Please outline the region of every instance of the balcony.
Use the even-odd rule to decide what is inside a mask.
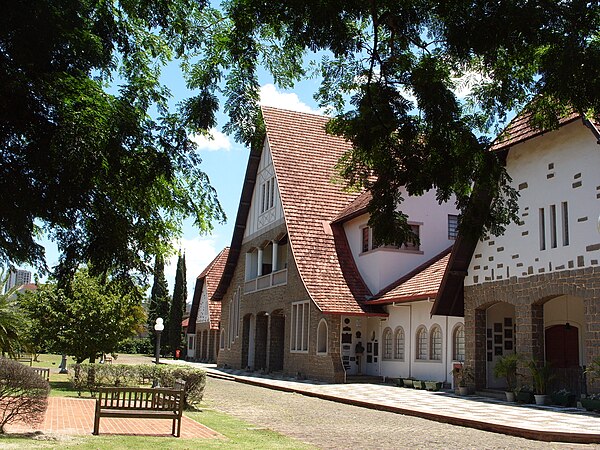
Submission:
[[[278,286],[287,284],[287,268],[280,270],[276,271],[245,282],[244,289],[245,294],[263,290]]]

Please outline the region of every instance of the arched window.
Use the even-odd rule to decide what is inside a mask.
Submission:
[[[395,336],[394,359],[400,360],[404,360],[405,342],[405,338],[404,331],[402,327],[398,327],[395,331]]]
[[[453,333],[453,360],[458,361],[465,361],[465,339],[464,324],[459,324],[454,327]]]
[[[220,333],[220,349],[225,349],[226,334],[224,329],[222,329]]]
[[[317,354],[327,354],[328,344],[328,327],[325,319],[321,319],[318,326],[317,335]]]
[[[416,336],[416,359],[421,360],[428,360],[428,335],[427,330],[425,326],[421,326],[417,329]]]
[[[392,354],[393,346],[392,331],[390,328],[386,328],[383,333],[383,359],[386,360],[391,360],[392,358],[393,352]]]
[[[442,333],[441,329],[438,325],[434,325],[431,329],[430,334],[430,360],[441,361],[442,357]]]

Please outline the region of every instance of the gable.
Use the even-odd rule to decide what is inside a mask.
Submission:
[[[208,297],[207,284],[203,282],[202,292],[200,297],[200,301],[198,313],[197,323],[208,323],[210,319],[209,310],[209,301]]]
[[[258,168],[256,178],[244,234],[244,239],[248,239],[257,234],[263,233],[269,229],[280,224],[283,220],[283,213],[277,180],[269,146],[268,141],[265,141]]]

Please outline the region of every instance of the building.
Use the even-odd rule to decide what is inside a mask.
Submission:
[[[347,141],[325,133],[326,117],[263,107],[266,135],[263,146],[251,149],[231,246],[222,278],[212,300],[222,301],[218,364],[222,366],[276,372],[338,382],[344,382],[347,376],[363,374],[390,377],[407,376],[448,382],[454,355],[460,360],[464,351],[462,319],[430,315],[431,309],[448,260],[449,250],[455,239],[457,212],[452,204],[438,205],[432,192],[417,198],[408,197],[402,206],[421,242],[420,246],[378,247],[373,245],[367,210],[369,194],[345,191],[342,185],[333,182],[337,161],[350,147]]]
[[[5,287],[5,293],[11,289],[16,286],[17,287],[31,283],[31,272],[26,270],[16,269],[11,267],[8,276]]]
[[[434,307],[434,313],[464,317],[466,336],[466,364],[474,368],[476,387],[504,388],[504,382],[494,377],[493,370],[498,358],[507,353],[517,352],[527,361],[549,362],[555,371],[554,388],[566,388],[579,393],[586,389],[599,390],[600,386],[589,380],[587,386],[580,384],[582,367],[600,355],[600,156],[598,124],[574,114],[562,118],[558,130],[546,132],[537,131],[529,125],[529,115],[523,114],[513,120],[491,148],[503,158],[513,186],[519,193],[520,223],[509,225],[503,235],[479,240],[459,235],[444,277],[442,287]]]
[[[187,341],[187,359],[209,362],[215,362],[218,354],[218,344],[221,315],[221,302],[213,300],[214,293],[222,276],[229,252],[229,248],[224,248],[197,278],[189,317],[186,331]]]

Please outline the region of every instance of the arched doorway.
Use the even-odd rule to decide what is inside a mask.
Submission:
[[[285,317],[282,310],[276,310],[271,314],[270,327],[270,339],[269,362],[269,371],[282,371],[284,366],[284,358],[285,326]]]
[[[486,365],[487,387],[497,389],[506,388],[506,380],[494,377],[494,368],[498,360],[503,356],[508,354],[515,353],[515,307],[509,303],[501,302],[497,302],[486,309],[486,328],[485,343]]]
[[[263,312],[256,315],[255,335],[254,342],[255,342],[254,349],[254,369],[259,370],[267,369],[267,353],[268,331],[268,327],[269,317],[267,313]]]

